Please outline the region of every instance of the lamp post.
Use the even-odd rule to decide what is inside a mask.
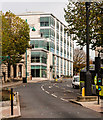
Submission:
[[[26,50],[26,57],[25,55],[26,59],[26,67],[25,65],[26,71],[26,81],[25,81],[27,84],[27,47]],[[37,30],[33,27],[29,27],[32,28],[32,31],[36,31]],[[26,18],[26,22],[27,24],[27,20]]]
[[[27,82],[27,47],[26,49],[26,84]]]
[[[86,8],[86,53],[87,57],[86,64],[87,62],[86,67],[87,71],[86,69],[86,75],[85,88],[85,95],[88,96],[92,95],[91,88],[91,73],[89,71],[89,12],[90,2],[86,2],[85,4]]]

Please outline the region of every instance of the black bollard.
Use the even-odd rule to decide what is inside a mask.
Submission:
[[[13,115],[13,88],[11,88],[11,115]]]

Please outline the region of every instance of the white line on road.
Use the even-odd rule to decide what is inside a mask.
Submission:
[[[72,85],[67,85],[67,87],[72,87]]]
[[[67,102],[69,101],[62,98],[59,98],[62,100]]]
[[[52,88],[52,86],[49,86],[49,88]]]
[[[43,88],[44,84],[43,86],[42,84],[41,89],[47,93],[47,94],[51,94]]]
[[[50,94],[53,96],[57,98],[57,96],[53,94]]]
[[[50,93],[48,91],[44,91],[48,94]]]
[[[43,85],[44,86],[43,84],[41,87],[41,89],[44,91]]]

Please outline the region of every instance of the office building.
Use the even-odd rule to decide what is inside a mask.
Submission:
[[[54,77],[63,75],[68,76],[72,76],[73,74],[73,45],[72,36],[68,35],[70,34],[66,32],[65,31],[66,26],[57,18],[53,15],[48,13],[37,13],[30,12],[23,14],[19,15],[19,17],[25,20],[29,24],[30,30],[30,45],[32,46],[31,53],[31,67],[30,65],[31,71],[32,79],[38,79],[36,78],[47,79],[51,79]],[[29,66],[28,67],[29,69]]]

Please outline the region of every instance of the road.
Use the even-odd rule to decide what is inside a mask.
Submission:
[[[70,102],[67,100],[74,98],[79,95],[79,91],[80,90],[71,88],[71,83],[70,81],[68,82],[58,83],[44,82],[36,83],[32,83],[24,84],[15,88],[15,91],[18,91],[20,94],[21,113],[22,116],[19,118],[17,119],[28,118],[66,118],[70,119],[75,118],[101,118],[102,116],[100,115],[103,115],[92,110],[88,109],[76,104]]]

